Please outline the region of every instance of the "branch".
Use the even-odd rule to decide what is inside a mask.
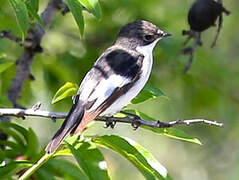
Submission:
[[[144,120],[140,118],[135,115],[132,116],[128,115],[130,116],[122,117],[103,117],[99,116],[96,120],[98,121],[102,121],[108,123],[107,127],[108,126],[110,126],[113,128],[116,122],[127,123],[132,124],[132,126],[136,128],[142,125],[151,127],[162,128],[166,128],[175,126],[180,125],[202,124],[214,125],[220,127],[224,124],[216,121],[212,121],[204,119],[179,120],[173,121],[167,123],[159,121],[145,120]],[[57,119],[62,119],[66,117],[68,113],[56,112],[51,112],[44,110],[35,109],[33,108],[29,109],[9,108],[0,108],[0,116],[12,116],[24,118],[26,116],[32,116],[49,118],[54,120]]]
[[[21,43],[21,38],[17,37],[9,31],[1,31],[0,34],[0,38],[6,38],[17,43]]]
[[[17,61],[17,70],[14,78],[8,91],[7,96],[14,106],[15,107],[17,107],[17,100],[19,97],[21,93],[25,80],[29,77],[32,79],[34,79],[30,72],[31,66],[35,56],[37,53],[42,52],[42,49],[40,45],[42,39],[45,33],[45,32],[39,24],[36,24],[35,28],[33,29],[29,29],[26,39],[24,43],[24,50],[22,54],[20,56]],[[62,0],[50,0],[45,10],[42,12],[41,16],[42,20],[46,27],[49,27],[53,18],[57,11],[61,8],[59,4],[63,3]],[[4,34],[2,31],[1,35],[5,37],[14,41],[18,42],[18,38],[13,36],[10,34],[5,32]]]

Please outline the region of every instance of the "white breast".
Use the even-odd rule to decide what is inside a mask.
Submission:
[[[118,112],[134,98],[135,98],[145,85],[149,78],[151,71],[153,62],[153,58],[152,53],[153,49],[157,42],[157,39],[156,41],[146,46],[140,46],[135,49],[138,51],[138,52],[143,54],[144,56],[142,67],[142,72],[141,76],[132,88],[129,89],[129,91],[116,100],[113,104],[104,111],[101,115],[112,115]]]

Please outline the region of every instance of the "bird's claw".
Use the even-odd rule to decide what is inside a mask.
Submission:
[[[111,127],[110,128],[114,129],[114,128],[116,124],[116,122],[111,120],[107,120],[104,127],[105,128]]]
[[[137,130],[140,125],[140,122],[137,120],[140,118],[135,117],[137,118],[134,118],[131,124],[131,125],[133,128],[133,130]]]

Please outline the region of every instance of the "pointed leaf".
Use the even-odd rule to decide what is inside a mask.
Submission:
[[[171,138],[177,139],[189,142],[195,143],[201,145],[201,142],[196,138],[189,135],[183,131],[178,129],[172,128],[163,128],[151,127],[142,125],[141,127],[145,129],[153,131],[153,132],[161,134]],[[128,112],[135,114],[141,118],[145,120],[155,121],[155,119],[139,111],[135,110],[128,110]]]
[[[162,134],[163,135],[167,136],[172,138],[181,140],[194,143],[197,144],[202,145],[202,144],[199,139],[196,138],[189,135],[183,131],[178,129],[172,128],[165,128]]]
[[[12,128],[21,134],[25,139],[27,142],[28,136],[28,131],[24,128],[19,125],[18,125],[14,123],[9,122],[5,122],[1,125],[3,125],[9,128]]]
[[[35,157],[38,153],[38,140],[36,135],[32,129],[30,127],[28,131],[27,146],[26,153],[27,157],[31,157],[31,158]]]
[[[17,144],[23,148],[25,147],[24,142],[24,140],[20,137],[18,133],[11,129],[6,127],[5,125],[4,127],[4,122],[2,123],[0,123],[0,130],[1,130],[5,133],[13,138],[17,143]]]
[[[28,4],[32,7],[31,8],[34,12],[38,12],[39,8],[39,0],[25,0],[25,4]]]
[[[133,104],[137,104],[145,101],[150,99],[154,99],[160,96],[162,96],[166,97],[161,90],[160,90],[149,85],[146,85],[141,91],[131,102]]]
[[[101,17],[101,10],[100,5],[98,0],[77,0],[86,8],[98,19],[102,18]]]
[[[24,40],[26,36],[27,31],[29,27],[29,21],[27,9],[25,4],[23,0],[9,0],[12,7],[15,13],[17,21],[22,33],[22,40]]]
[[[81,36],[83,36],[84,30],[84,21],[82,11],[82,7],[81,3],[77,0],[66,0],[66,2],[70,10],[73,15],[76,22],[79,28]]]
[[[11,149],[17,152],[18,155],[23,154],[24,154],[25,150],[22,146],[18,146],[20,145],[12,141],[6,140],[0,140],[0,144],[2,147],[2,145]]]
[[[92,138],[92,142],[93,142],[98,145],[108,148],[119,153],[132,163],[144,176],[146,179],[151,180],[158,179],[163,180],[170,179],[170,178],[166,169],[152,156],[150,152],[134,141],[126,137],[116,136],[117,135],[112,135],[110,136],[97,136]]]
[[[82,168],[89,178],[91,180],[101,179],[105,180],[110,179],[107,172],[107,166],[106,161],[105,161],[103,156],[99,150],[94,144],[88,142],[84,142],[82,143],[74,144],[74,146],[67,143],[68,148],[69,148],[76,159],[81,168]]]
[[[68,82],[64,84],[56,93],[53,98],[51,103],[53,104],[67,97],[72,96],[77,93],[77,88],[79,87],[75,84],[70,82]]]
[[[39,4],[39,0],[26,0],[25,3],[28,11],[30,15],[31,16],[44,28],[45,26],[41,18],[38,14],[37,11],[38,13]]]

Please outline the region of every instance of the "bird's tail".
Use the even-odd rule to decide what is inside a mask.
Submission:
[[[84,105],[79,101],[77,101],[72,107],[65,120],[60,128],[56,133],[52,139],[48,144],[45,150],[48,153],[52,153],[56,151],[56,150],[67,135],[74,131],[80,123],[84,114]]]

